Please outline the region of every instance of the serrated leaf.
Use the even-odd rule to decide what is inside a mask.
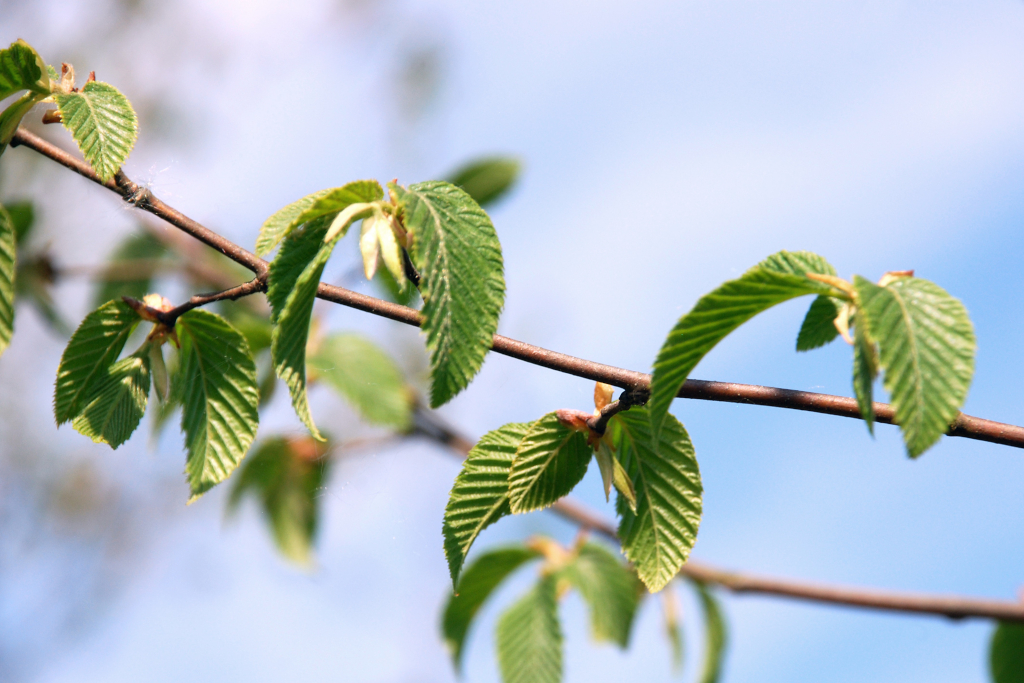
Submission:
[[[309,195],[279,210],[266,220],[261,228],[255,247],[257,255],[264,256],[272,251],[277,244],[300,225],[322,217],[338,213],[352,204],[378,201],[383,198],[383,189],[377,181],[370,180],[352,182],[340,187],[323,190]]]
[[[650,415],[655,434],[660,429],[671,403],[694,367],[719,342],[734,330],[760,312],[796,297],[808,294],[835,295],[835,289],[806,277],[807,272],[834,276],[835,270],[821,257],[807,252],[780,252],[769,257],[737,279],[725,283],[699,300],[692,310],[681,318],[669,334],[656,359],[651,384]]]
[[[72,425],[75,430],[97,443],[106,443],[115,449],[129,438],[138,426],[145,412],[150,388],[150,361],[148,351],[144,349],[109,366],[104,374],[91,383],[90,391],[80,411],[73,419]]]
[[[128,338],[141,319],[137,313],[122,301],[111,301],[98,308],[86,317],[72,336],[63,354],[59,365],[55,389],[54,406],[55,418],[58,426],[74,418],[80,411],[95,382],[106,375],[107,370],[118,358]]]
[[[701,674],[698,680],[702,683],[717,683],[721,675],[727,639],[725,623],[719,603],[713,594],[702,584],[698,582],[692,582],[697,593],[704,617],[704,657]]]
[[[593,453],[583,433],[562,425],[555,412],[546,415],[533,423],[519,446],[509,474],[509,501],[512,512],[518,514],[547,507],[569,493],[584,476]]]
[[[479,205],[484,206],[495,202],[505,195],[515,183],[520,172],[521,164],[517,159],[506,157],[488,157],[472,161],[458,170],[448,179],[451,183],[466,191]]]
[[[624,467],[631,476],[636,494],[636,513],[630,511],[626,505],[619,505],[620,521],[618,532],[625,555],[634,565],[641,579],[652,593],[660,590],[674,577],[686,560],[695,542],[702,513],[702,485],[693,446],[683,425],[671,415],[666,416],[660,435],[655,439],[647,410],[635,407],[615,416],[613,436],[618,456]]]
[[[446,507],[443,526],[444,548],[453,584],[458,585],[460,571],[471,546],[481,531],[502,517],[511,514],[509,503],[509,471],[519,446],[531,427],[530,423],[511,423],[485,434],[470,451],[459,474],[456,478]]]
[[[281,553],[298,564],[308,565],[319,524],[321,492],[331,461],[324,455],[330,448],[311,439],[287,439],[283,437],[274,437],[265,440],[245,459],[235,480],[228,502],[227,513],[233,515],[244,495],[251,495],[259,501],[264,515],[271,528],[274,540]]]
[[[412,238],[411,257],[421,276],[420,289],[423,300],[423,327],[431,360],[431,406],[435,408],[447,402],[465,388],[479,371],[492,342],[504,300],[505,289],[501,248],[494,228],[487,214],[462,190],[448,183],[434,181],[412,185],[407,190],[393,184],[389,186],[404,212],[405,226]]]
[[[556,584],[552,577],[545,577],[538,582],[535,587],[512,606],[501,616],[496,629],[497,652],[503,683],[560,683],[562,676],[562,635],[557,613]]]
[[[623,648],[628,647],[632,624],[639,604],[643,589],[635,574],[614,555],[600,545],[588,543],[581,547],[576,557],[559,572],[558,576],[565,579],[580,592],[590,611],[592,636],[597,640],[613,642]]]
[[[799,331],[796,347],[797,351],[806,351],[825,346],[836,338],[839,333],[834,324],[834,320],[839,314],[842,303],[830,296],[820,295],[813,300]]]
[[[991,640],[989,655],[990,672],[994,683],[1024,683],[1024,624],[1011,622],[1000,622],[994,632]]]
[[[15,278],[17,269],[16,256],[16,233],[14,223],[4,206],[0,205],[0,356],[8,348],[13,335],[14,319]]]
[[[21,90],[29,90],[44,97],[49,95],[51,88],[49,76],[45,64],[36,51],[23,40],[19,39],[0,52],[0,101]]]
[[[444,610],[442,620],[442,633],[453,660],[453,665],[457,673],[461,672],[463,655],[465,650],[466,638],[474,618],[483,604],[498,586],[511,574],[524,564],[540,556],[536,550],[520,546],[515,546],[491,551],[480,556],[463,574],[456,591],[449,599]]]
[[[175,324],[180,343],[182,423],[187,454],[186,473],[193,500],[228,477],[245,455],[255,436],[258,423],[258,390],[255,365],[244,337],[220,316],[200,309],[195,309],[182,315]]]
[[[867,335],[879,345],[879,366],[884,369],[883,385],[890,395],[896,418],[904,437],[908,455],[915,458],[933,445],[948,429],[964,402],[973,376],[976,343],[972,324],[962,303],[930,281],[912,277],[901,277],[882,288],[860,277],[855,277],[854,286],[858,300],[857,325],[866,325]]]
[[[167,255],[167,247],[149,231],[141,231],[130,235],[121,242],[110,257],[108,263],[109,276],[105,273],[103,281],[99,283],[94,299],[97,306],[107,301],[126,296],[141,300],[145,295],[151,292],[152,279],[157,270],[159,260]]]
[[[128,99],[114,87],[106,83],[95,81],[85,84],[79,92],[57,93],[53,95],[65,127],[72,135],[87,161],[93,168],[102,181],[110,180],[120,168],[130,153],[137,139],[138,127],[137,117]]]
[[[291,234],[277,259],[270,266],[269,285],[274,291],[268,294],[272,307],[272,317],[276,323],[272,335],[271,352],[275,371],[288,387],[295,412],[316,439],[323,440],[315,424],[308,404],[307,385],[306,350],[313,305],[320,280],[327,262],[343,232],[329,242],[323,243],[323,237],[330,228],[325,221],[316,221],[307,225],[305,229]],[[289,282],[293,284],[282,304],[280,294]],[[293,252],[311,256],[307,261],[292,257]]]
[[[866,329],[866,325],[857,323],[854,329],[854,349],[853,382],[854,390],[860,412],[872,435],[875,416],[873,404],[873,386],[878,373],[878,354],[874,342],[869,339]]]
[[[44,99],[44,95],[28,92],[16,100],[0,113],[0,155],[2,155],[17,130],[22,119],[37,103]]]
[[[308,361],[310,371],[342,394],[359,412],[364,419],[371,423],[389,426],[403,432],[409,429],[412,423],[413,395],[401,371],[389,355],[369,339],[359,334],[334,334],[327,337]]]

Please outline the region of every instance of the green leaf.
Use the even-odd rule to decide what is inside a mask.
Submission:
[[[337,188],[318,191],[282,208],[265,221],[261,228],[256,244],[256,255],[264,256],[272,251],[279,242],[298,226],[318,218],[339,212],[353,204],[377,201],[383,199],[383,189],[376,180],[365,180],[352,182]]]
[[[286,241],[278,257],[270,266],[268,297],[272,306],[272,318],[276,324],[273,330],[271,352],[275,371],[288,387],[296,413],[316,439],[323,440],[313,420],[308,403],[306,373],[306,350],[313,305],[324,268],[335,246],[343,233],[324,244],[323,238],[329,228],[326,221],[316,221],[306,225],[305,230],[293,232]],[[280,296],[289,283],[293,283],[286,297]],[[300,260],[299,255],[311,257],[306,261]]]
[[[665,634],[669,642],[671,650],[673,672],[678,673],[682,671],[685,652],[685,645],[676,594],[669,589],[662,592],[663,602],[663,614],[665,630]]]
[[[412,426],[412,409],[414,396],[401,371],[389,355],[369,339],[359,334],[335,334],[327,337],[308,361],[309,368],[317,378],[326,382],[351,402],[365,420],[371,423],[389,426],[403,432]]]
[[[600,545],[587,543],[579,551],[578,555],[559,572],[558,576],[565,579],[580,592],[590,609],[592,635],[596,640],[613,642],[625,649],[628,645],[633,621],[643,589],[635,574],[614,555]]]
[[[389,186],[404,212],[405,227],[412,236],[411,257],[421,276],[420,289],[423,299],[424,330],[431,359],[431,406],[435,408],[447,402],[466,387],[481,368],[485,356],[491,345],[503,304],[505,289],[501,248],[494,228],[487,214],[461,189],[440,180],[412,185],[407,190],[393,184]]]
[[[0,52],[0,101],[21,90],[30,90],[45,97],[50,94],[51,86],[49,76],[44,62],[34,49],[23,40],[19,39],[8,47]]]
[[[721,674],[727,639],[724,620],[721,609],[715,596],[702,584],[698,582],[692,582],[701,604],[704,617],[705,651],[701,675],[698,680],[702,683],[717,683]]]
[[[859,276],[853,281],[858,302],[857,325],[865,324],[868,336],[879,345],[879,364],[884,370],[883,385],[890,395],[896,419],[903,433],[908,455],[916,458],[945,434],[965,400],[973,374],[976,343],[972,324],[962,303],[932,282],[912,277],[902,277],[881,288]]]
[[[497,651],[503,683],[560,683],[562,676],[562,635],[557,613],[556,583],[552,577],[545,577],[538,582],[535,587],[504,613],[498,623],[496,631]]]
[[[517,159],[506,157],[489,157],[475,160],[457,170],[449,179],[452,184],[461,188],[482,207],[495,202],[509,191],[519,175],[521,164]]]
[[[481,531],[502,517],[511,514],[509,503],[509,472],[517,450],[530,428],[529,423],[511,423],[485,434],[470,451],[459,474],[455,480],[445,512],[443,528],[445,553],[454,587],[458,584],[460,571],[471,546]]]
[[[382,298],[404,306],[415,306],[416,301],[419,297],[419,292],[415,287],[407,286],[403,289],[386,268],[379,272],[374,280]]]
[[[151,384],[149,350],[144,347],[140,351],[117,362],[107,368],[105,373],[93,382],[81,410],[73,419],[72,425],[75,430],[97,443],[105,442],[115,449],[127,440],[138,426],[145,412]]]
[[[94,299],[97,306],[107,301],[127,296],[140,300],[151,291],[152,279],[157,269],[159,260],[167,255],[167,247],[149,231],[141,231],[130,235],[120,243],[109,259],[107,271],[97,289]]]
[[[832,287],[805,277],[807,273],[834,275],[834,269],[819,256],[806,252],[780,252],[769,257],[737,279],[725,283],[699,300],[692,310],[681,318],[669,334],[656,359],[651,384],[650,415],[655,434],[660,430],[671,403],[694,367],[719,342],[734,330],[757,314],[775,305],[805,294],[834,295],[836,291]]]
[[[187,452],[186,473],[192,494],[190,502],[229,476],[242,459],[254,439],[258,423],[258,390],[255,365],[244,337],[220,316],[200,309],[195,309],[182,315],[175,325],[181,345],[180,395],[183,407],[182,424]]]
[[[547,507],[569,493],[584,476],[593,453],[583,433],[563,425],[553,411],[533,423],[518,449],[509,474],[509,490],[510,506],[513,513],[523,513]]]
[[[702,485],[693,446],[683,425],[671,415],[667,416],[659,436],[655,438],[647,410],[635,407],[615,416],[610,423],[614,426],[612,433],[618,456],[632,479],[636,496],[636,513],[631,512],[625,504],[619,505],[621,519],[618,532],[625,556],[634,564],[641,579],[651,592],[657,592],[673,578],[685,562],[695,542],[702,513]]]
[[[287,558],[301,565],[308,565],[319,524],[321,494],[331,460],[324,454],[330,449],[310,439],[289,439],[282,437],[273,437],[265,440],[245,459],[235,480],[228,502],[227,513],[233,515],[244,495],[251,495],[259,501],[264,515],[270,526],[276,546]]]
[[[128,338],[141,319],[137,313],[122,301],[111,301],[99,307],[86,317],[72,336],[62,356],[58,370],[55,390],[54,405],[55,418],[58,426],[71,420],[80,413],[86,399],[91,393],[93,385],[107,375],[107,371],[119,356]]]
[[[442,616],[442,633],[453,660],[453,665],[457,672],[461,671],[466,638],[474,618],[483,604],[497,587],[512,573],[527,562],[540,556],[536,550],[519,546],[515,546],[491,551],[480,556],[463,574],[458,584],[457,590],[449,599]]]
[[[14,231],[17,245],[21,246],[29,234],[34,223],[35,217],[34,206],[31,201],[21,201],[7,204],[5,207],[13,224]]]
[[[45,96],[28,92],[8,106],[0,115],[0,154],[1,156],[16,132],[22,119]]]
[[[991,675],[994,683],[1024,683],[1024,624],[1011,622],[1000,622],[994,632],[991,640],[989,658]]]
[[[873,427],[875,416],[873,404],[873,386],[878,373],[878,355],[875,343],[869,339],[865,324],[856,324],[854,330],[854,355],[853,378],[854,390],[860,412],[868,427],[869,432],[873,434]]]
[[[17,268],[16,259],[16,233],[13,221],[4,207],[0,204],[0,356],[6,350],[10,343],[13,335],[14,319],[15,277]]]
[[[842,302],[832,297],[819,294],[812,302],[799,331],[796,347],[797,351],[806,351],[825,346],[836,338],[839,333],[834,324],[834,320],[838,316]]]
[[[65,127],[72,135],[85,157],[102,181],[106,182],[114,176],[127,158],[137,139],[138,125],[137,117],[128,99],[113,86],[99,81],[85,83],[79,92],[57,93],[53,95]]]

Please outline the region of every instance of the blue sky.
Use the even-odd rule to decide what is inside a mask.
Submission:
[[[699,296],[778,249],[809,249],[826,256],[844,277],[913,268],[966,302],[979,338],[977,373],[965,411],[1005,422],[1024,423],[1019,397],[1024,196],[1024,5],[1018,2],[534,2],[479,4],[393,0],[376,3],[187,3],[151,10],[151,19],[106,49],[75,34],[84,21],[101,22],[108,5],[83,3],[51,17],[40,6],[20,6],[0,31],[5,42],[23,36],[53,62],[66,58],[112,82],[169,90],[189,125],[149,142],[143,115],[140,142],[126,170],[185,213],[247,245],[267,214],[306,193],[365,176],[410,182],[435,177],[478,153],[511,152],[525,161],[523,182],[493,214],[504,249],[509,294],[500,332],[546,347],[615,365],[647,371],[666,332]],[[72,632],[48,636],[30,615],[10,606],[0,617],[32,644],[24,671],[37,681],[242,680],[452,681],[436,625],[447,584],[439,520],[458,463],[424,444],[363,452],[340,463],[326,491],[318,570],[303,574],[278,559],[253,508],[234,524],[222,521],[223,490],[185,509],[185,490],[139,533],[141,550],[99,611]],[[674,411],[694,437],[705,486],[705,515],[693,557],[729,568],[809,580],[1010,598],[1024,585],[1023,461],[1013,449],[948,438],[915,462],[906,459],[896,429],[880,427],[874,440],[857,421],[756,407],[676,401]],[[989,625],[857,612],[756,597],[724,597],[732,635],[725,681],[982,681]],[[10,387],[51,448],[103,467],[129,490],[178,476],[181,441],[167,436],[153,454],[142,435],[116,454],[50,425],[48,392],[61,346],[26,315],[14,345],[0,364],[0,387]],[[850,395],[851,350],[840,342],[808,355],[792,351],[806,301],[768,312],[719,345],[694,376]],[[591,383],[492,356],[474,385],[441,412],[473,436],[562,407],[588,408]],[[115,201],[77,179],[19,181],[3,179],[24,192],[55,187],[74,209],[48,207],[44,219],[64,262],[96,261],[134,221]],[[582,605],[573,597],[566,604],[566,681],[671,677],[656,600],[642,611],[632,649],[625,654],[589,643]],[[403,117],[394,83],[401,56],[417,49],[439,54],[440,88],[419,116]],[[469,646],[467,681],[497,680],[491,633],[496,615],[527,583],[524,575],[486,609]],[[353,311],[324,308],[332,328],[369,331],[417,367],[417,334]],[[575,531],[548,515],[504,520],[483,536],[481,547],[545,532],[568,542]],[[355,429],[346,408],[328,394],[315,394],[313,410],[336,429]],[[60,561],[26,551],[20,576],[27,594],[54,590],[30,568]],[[261,428],[301,431],[289,408],[279,400]],[[695,605],[686,597],[691,677],[700,647]],[[580,499],[610,515],[593,472],[578,490]],[[84,297],[68,286],[61,298],[71,318],[85,314]],[[330,271],[338,279],[351,264],[351,250]]]

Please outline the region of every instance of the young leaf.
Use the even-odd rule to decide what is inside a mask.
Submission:
[[[182,424],[187,452],[186,473],[192,494],[190,502],[229,476],[242,459],[254,439],[258,422],[258,390],[255,365],[244,337],[218,315],[199,309],[195,309],[182,315],[175,324],[180,343]]]
[[[625,504],[618,505],[621,518],[618,533],[625,555],[634,564],[638,574],[650,591],[657,592],[673,578],[686,560],[696,539],[702,512],[702,485],[693,446],[685,429],[672,415],[667,416],[660,434],[655,438],[647,410],[635,407],[615,416],[613,436],[620,460],[632,479],[636,495],[636,512],[631,512]]]
[[[277,547],[287,558],[301,565],[308,565],[319,522],[321,492],[331,460],[324,455],[330,449],[312,439],[288,439],[281,437],[274,437],[263,441],[243,463],[229,497],[227,512],[233,515],[244,495],[250,494],[257,498],[269,523]]]
[[[495,202],[509,191],[519,175],[521,165],[517,159],[505,157],[489,157],[476,160],[457,170],[449,179],[452,184],[461,188],[475,200],[479,205],[484,206]]]
[[[125,296],[140,299],[150,292],[152,278],[157,269],[158,261],[167,255],[167,247],[149,231],[141,231],[132,234],[122,241],[110,257],[108,271],[97,289],[94,299],[96,307],[110,300]]]
[[[461,189],[440,180],[412,185],[407,190],[392,183],[389,187],[404,212],[405,226],[412,238],[411,257],[422,278],[420,288],[424,300],[423,325],[431,358],[431,408],[442,406],[467,386],[479,370],[491,345],[504,300],[505,289],[501,248],[494,228],[487,214]]]
[[[948,429],[965,400],[974,370],[975,338],[972,324],[962,303],[932,282],[912,277],[900,277],[883,288],[859,277],[853,281],[858,302],[857,326],[865,325],[869,337],[879,344],[879,365],[885,370],[883,382],[891,397],[896,419],[903,433],[908,455],[916,458],[938,440]]]
[[[825,346],[836,338],[839,334],[834,324],[834,320],[838,315],[842,304],[831,296],[819,295],[812,302],[799,331],[796,347],[797,351],[806,351]]]
[[[108,369],[118,358],[129,336],[141,319],[135,311],[122,301],[110,301],[89,314],[72,336],[63,354],[59,365],[55,389],[54,406],[55,418],[58,426],[72,419],[79,414],[86,398],[91,393],[93,384],[106,376]]]
[[[442,616],[442,631],[445,642],[451,654],[456,672],[461,672],[462,660],[465,649],[465,641],[474,618],[483,604],[496,588],[512,573],[527,562],[540,556],[536,550],[519,546],[514,546],[488,552],[480,556],[462,575],[456,591],[449,599]]]
[[[383,190],[376,180],[352,182],[340,187],[320,191],[309,195],[281,209],[266,220],[261,228],[256,244],[256,255],[264,256],[272,251],[276,245],[298,226],[318,218],[338,213],[353,204],[374,202],[383,199]]]
[[[518,449],[509,474],[509,497],[512,512],[518,514],[547,507],[570,492],[585,474],[593,452],[583,433],[563,425],[555,413],[550,413],[533,423]]]
[[[413,395],[401,371],[389,355],[364,336],[357,334],[335,334],[328,336],[308,361],[309,370],[319,379],[323,380],[348,399],[368,422],[392,427],[403,432],[411,428]]]
[[[16,234],[13,220],[3,206],[0,204],[0,356],[6,350],[10,343],[13,335],[16,263]]]
[[[298,279],[306,267],[316,256],[323,245],[323,238],[329,227],[331,220],[329,215],[312,220],[293,232],[284,240],[276,257],[271,263],[268,275],[267,299],[271,307],[271,322],[276,324],[285,307],[288,298],[294,290]]]
[[[650,414],[654,433],[660,430],[671,403],[694,367],[717,343],[742,324],[764,310],[793,298],[808,294],[828,295],[837,293],[832,287],[806,277],[807,273],[835,276],[835,270],[822,257],[806,252],[780,252],[769,257],[737,279],[725,283],[699,300],[692,310],[680,319],[669,334],[656,359],[651,384]]]
[[[23,40],[18,40],[0,52],[0,101],[21,90],[29,90],[44,97],[50,94],[51,86],[45,63],[32,47]]]
[[[991,640],[989,656],[990,670],[993,683],[1024,683],[1024,624],[1009,622],[1000,622],[994,632]]]
[[[16,100],[0,113],[0,155],[2,155],[17,130],[22,119],[35,105],[43,99],[43,95],[28,92]]]
[[[148,350],[142,350],[117,362],[107,368],[104,374],[92,382],[90,391],[79,413],[73,418],[72,425],[75,430],[97,443],[105,442],[115,449],[127,440],[136,429],[145,412],[150,388],[150,360]]]
[[[562,676],[562,635],[557,613],[556,581],[552,577],[545,577],[538,582],[535,587],[504,613],[498,623],[496,631],[497,651],[503,683],[560,683]]]
[[[875,415],[873,404],[873,386],[878,373],[878,355],[875,344],[869,337],[866,328],[866,324],[856,323],[854,330],[854,356],[853,379],[854,391],[861,414],[872,434]]]
[[[581,548],[576,558],[560,571],[558,576],[565,579],[580,592],[590,610],[592,635],[597,641],[612,641],[624,649],[628,646],[633,621],[643,589],[635,574],[616,557],[600,545],[588,543]]]
[[[713,594],[702,584],[698,582],[692,583],[698,595],[704,615],[705,651],[702,672],[699,678],[700,683],[717,683],[721,675],[723,660],[727,641],[724,618],[717,600]]]
[[[62,118],[62,123],[71,133],[86,159],[103,182],[112,178],[127,158],[137,138],[138,124],[137,117],[128,99],[113,86],[99,81],[85,83],[79,92],[54,93],[53,97]]]
[[[509,503],[509,472],[518,448],[532,425],[525,423],[511,423],[485,434],[470,451],[460,473],[455,480],[445,512],[443,528],[444,548],[453,584],[457,587],[461,569],[471,546],[481,531],[502,517],[511,514]]]

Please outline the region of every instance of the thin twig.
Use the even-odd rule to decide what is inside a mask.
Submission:
[[[159,217],[263,277],[269,266],[267,262],[170,207],[119,173],[115,180],[103,183],[88,164],[20,127],[11,140],[11,146],[26,146],[116,193],[126,201]],[[859,419],[860,412],[854,398],[760,386],[688,379],[677,395],[683,398],[761,405],[808,411]],[[549,350],[499,335],[494,335],[492,351],[544,367],[629,390],[650,389],[650,375],[590,361]],[[319,298],[410,325],[421,326],[422,315],[413,309],[342,288],[321,283],[316,291]],[[1005,424],[960,413],[946,434],[1024,448],[1024,427]],[[874,403],[876,422],[893,424],[895,416],[890,404]]]
[[[587,421],[588,427],[600,436],[604,434],[610,419],[619,413],[636,406],[642,406],[649,400],[650,392],[644,389],[625,390],[618,399],[600,410],[599,414],[591,417]]]
[[[265,278],[257,277],[249,282],[214,293],[193,295],[188,301],[168,311],[160,311],[155,314],[157,319],[168,327],[173,327],[178,317],[195,308],[219,301],[228,300],[236,300],[266,290],[266,283]]]

